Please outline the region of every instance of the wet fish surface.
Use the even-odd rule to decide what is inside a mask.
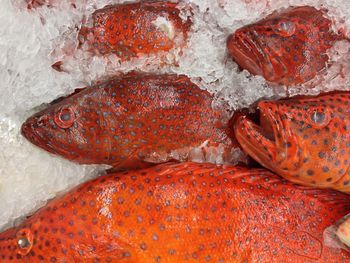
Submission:
[[[337,40],[341,40],[345,38],[341,33],[337,33],[332,30],[332,21],[326,17],[326,11],[317,9],[309,6],[302,6],[298,7],[291,7],[281,11],[276,11],[265,18],[257,22],[243,27],[234,32],[228,39],[227,44],[229,53],[241,68],[248,70],[251,74],[263,76],[267,81],[288,86],[305,83],[312,79],[320,72],[327,68],[329,61],[329,57],[327,52],[334,44]]]
[[[142,1],[134,3],[126,3],[107,6],[94,12],[91,19],[92,23],[91,27],[84,26],[80,32],[80,42],[88,44],[93,51],[103,55],[105,54],[114,53],[123,60],[127,60],[133,57],[138,57],[139,55],[156,53],[160,51],[168,51],[175,47],[183,47],[187,38],[192,23],[189,16],[185,21],[180,16],[180,11],[177,7],[178,3],[163,1]]]
[[[325,93],[315,97],[299,96],[294,98],[275,101],[261,101],[258,105],[260,112],[260,126],[245,116],[238,118],[234,125],[235,134],[243,150],[265,167],[293,182],[323,188],[332,188],[343,192],[350,193],[350,171],[349,167],[350,145],[350,92],[338,92]]]
[[[210,164],[181,163],[183,164],[165,164],[143,170],[112,174],[100,177],[75,188],[67,194],[52,201],[17,227],[8,230],[0,234],[0,259],[11,262],[193,262],[345,262],[350,260],[350,254],[345,251],[324,246],[322,237],[324,229],[349,212],[350,201],[347,195],[336,192],[295,186],[281,179],[266,170],[237,167],[220,167]]]
[[[68,97],[64,98],[30,117],[22,126],[22,133],[29,141],[45,150],[82,164],[107,164],[117,168],[134,168],[150,163],[159,163],[174,159],[182,161],[187,160],[192,149],[204,145],[208,147],[224,147],[223,156],[229,157],[231,150],[234,146],[232,141],[233,133],[226,120],[229,116],[226,111],[220,109],[214,110],[212,106],[213,97],[206,91],[202,90],[183,75],[155,75],[132,73],[120,77],[114,78],[104,83],[83,89]]]

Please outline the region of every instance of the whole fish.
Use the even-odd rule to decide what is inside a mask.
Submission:
[[[323,188],[331,188],[345,192],[350,193],[350,112],[350,92],[332,92],[313,97],[297,97],[285,100],[275,101],[261,101],[258,105],[260,112],[260,126],[244,116],[237,119],[234,125],[235,134],[244,151],[265,167],[293,182]]]
[[[52,201],[21,224],[0,234],[0,258],[7,262],[194,262],[349,262],[350,256],[348,252],[324,246],[323,239],[323,230],[350,211],[350,200],[348,196],[337,192],[316,190],[304,187],[297,187],[262,169],[253,170],[241,167],[220,167],[210,164],[181,163],[183,164],[167,164],[143,170],[106,175],[81,185],[65,195]]]
[[[238,64],[242,68],[247,70],[254,75],[260,75],[270,82],[289,86],[304,83],[312,79],[321,71],[327,67],[329,58],[326,53],[334,44],[337,40],[344,39],[343,35],[336,33],[331,29],[332,23],[329,19],[325,17],[325,11],[308,6],[302,6],[298,7],[291,7],[279,12],[275,12],[263,19],[255,23],[242,27],[229,36],[227,43],[229,53]]]
[[[115,5],[105,7],[94,12],[92,16],[92,27],[83,27],[80,32],[80,43],[87,42],[93,51],[101,54],[114,53],[123,60],[126,60],[144,54],[149,54],[161,51],[168,51],[175,47],[180,47],[184,45],[190,28],[192,24],[189,17],[184,21],[180,16],[180,11],[177,7],[177,3],[162,1],[143,1],[135,3],[126,3]]]
[[[170,159],[186,160],[192,149],[198,147],[224,147],[228,159],[233,146],[232,142],[233,132],[225,120],[229,117],[226,112],[212,109],[213,97],[206,91],[202,90],[183,75],[152,75],[131,73],[126,75],[112,79],[104,83],[80,90],[74,94],[53,104],[29,118],[22,126],[22,134],[32,143],[50,152],[82,164],[105,164],[112,165],[115,169],[132,168],[145,165],[145,162],[152,163],[166,162]]]

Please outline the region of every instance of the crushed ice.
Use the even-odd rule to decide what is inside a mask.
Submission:
[[[83,87],[109,76],[136,69],[151,72],[185,73],[204,89],[214,94],[216,98],[214,105],[225,103],[231,109],[246,107],[261,97],[284,96],[286,90],[282,87],[269,88],[263,78],[250,76],[246,71],[239,72],[238,68],[226,54],[226,37],[242,25],[253,22],[277,9],[294,5],[309,5],[329,8],[329,15],[335,22],[335,28],[341,29],[349,36],[350,22],[350,2],[339,0],[188,0],[180,5],[191,4],[193,14],[193,26],[187,46],[180,57],[181,50],[175,49],[168,53],[122,62],[113,54],[105,58],[96,56],[92,57],[83,50],[77,50],[77,39],[81,21],[85,20],[97,9],[109,4],[125,2],[108,0],[95,1],[91,0],[50,0],[52,7],[42,7],[28,11],[24,0],[0,0],[0,92],[0,144],[2,148],[0,156],[0,229],[13,225],[17,219],[34,211],[49,199],[64,191],[98,174],[104,167],[77,165],[47,153],[26,142],[19,132],[21,123],[40,105],[72,92],[76,87]],[[341,73],[349,68],[349,43],[339,43],[330,52],[334,64],[323,78],[317,80],[320,85],[311,92],[316,93],[321,90],[347,89],[350,82],[349,77]],[[200,161],[222,162],[220,155],[221,147],[214,149],[207,149],[206,153],[196,148],[190,153],[193,160]],[[232,162],[242,159],[242,153],[236,149],[232,149]],[[62,72],[55,71],[51,66],[58,61],[62,62]],[[300,87],[291,93],[309,93],[307,88]]]

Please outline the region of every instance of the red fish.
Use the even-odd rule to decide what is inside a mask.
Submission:
[[[334,44],[336,40],[344,39],[343,35],[333,32],[331,28],[332,22],[325,17],[325,11],[308,6],[303,6],[299,7],[291,7],[283,11],[273,13],[269,16],[255,23],[243,27],[239,29],[228,38],[227,45],[230,54],[240,67],[247,70],[254,75],[260,75],[270,82],[289,86],[304,83],[314,78],[318,73],[326,68],[328,64],[329,58],[326,53]]]
[[[149,54],[161,51],[168,51],[175,47],[183,46],[187,37],[191,24],[190,17],[183,21],[180,17],[180,11],[177,7],[177,3],[162,1],[142,1],[137,3],[130,3],[108,6],[95,12],[92,16],[93,26],[90,28],[83,27],[80,33],[80,39],[82,43],[87,41],[90,47],[95,51],[101,54],[114,53],[122,59],[126,60],[132,57],[137,57],[142,54]]]
[[[308,188],[295,186],[264,170],[239,167],[220,167],[208,164],[181,163],[183,164],[168,164],[144,170],[113,174],[101,177],[77,187],[69,193],[52,201],[21,224],[0,234],[0,258],[6,262],[187,262],[349,262],[350,256],[349,252],[323,246],[323,230],[350,211],[350,200],[348,196],[337,192],[316,190]]]
[[[350,132],[350,92],[333,92],[314,97],[296,97],[291,99],[276,101],[263,101],[258,104],[260,112],[260,126],[245,117],[238,118],[235,123],[235,134],[243,150],[265,167],[293,182],[323,188],[331,188],[345,192],[350,194]]]
[[[62,99],[40,112],[29,118],[22,126],[22,134],[34,144],[50,152],[82,164],[107,164],[112,165],[116,168],[131,168],[147,162],[152,163],[164,162],[170,159],[186,160],[191,150],[204,144],[208,146],[224,146],[228,154],[233,146],[230,138],[233,134],[225,121],[223,112],[212,108],[213,97],[206,91],[200,89],[185,76],[169,75],[150,75],[133,73],[110,80],[102,84],[86,88],[79,91],[67,98]]]

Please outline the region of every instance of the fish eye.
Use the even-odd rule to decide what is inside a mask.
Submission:
[[[17,244],[18,248],[17,250],[18,254],[25,255],[27,255],[30,251],[32,247],[33,236],[32,235],[31,231],[28,229],[23,229],[18,232],[17,233]]]
[[[30,245],[30,244],[29,240],[25,237],[18,239],[17,243],[19,248],[24,249],[24,248],[28,248]]]
[[[310,119],[314,125],[323,126],[327,124],[328,124],[329,120],[327,112],[323,111],[319,109],[315,109],[311,111]]]
[[[293,35],[295,31],[295,24],[291,21],[283,20],[285,21],[280,21],[277,23],[275,31],[279,34],[285,37],[287,37]]]
[[[69,107],[65,107],[67,108],[61,108],[55,115],[54,120],[56,124],[60,127],[65,129],[71,127],[73,124],[75,120],[75,115],[73,109]]]

